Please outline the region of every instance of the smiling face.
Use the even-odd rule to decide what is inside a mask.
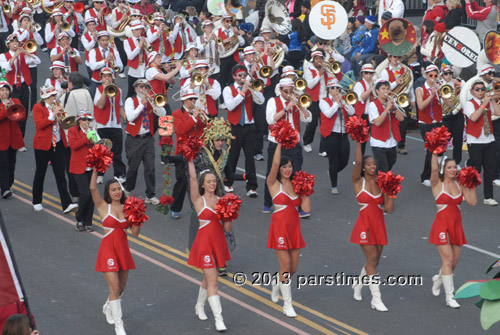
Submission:
[[[0,88],[0,99],[4,100],[9,98],[10,92],[9,88],[5,86]]]
[[[212,173],[206,173],[206,174],[203,181],[203,187],[206,193],[214,193],[217,187],[217,181],[216,176]]]
[[[374,176],[376,173],[377,165],[375,159],[372,157],[369,157],[365,158],[363,167],[365,175],[372,176]]]
[[[117,182],[113,183],[112,182],[109,186],[109,191],[110,197],[112,201],[120,201],[120,200],[122,196],[122,190],[119,183]]]
[[[455,161],[454,160],[450,160],[446,162],[445,165],[443,173],[445,179],[454,179],[457,173],[457,166]]]
[[[285,164],[280,166],[280,175],[283,177],[281,178],[289,179],[291,176],[293,172],[293,166],[290,160],[289,162]]]

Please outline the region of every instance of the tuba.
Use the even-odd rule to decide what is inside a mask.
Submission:
[[[45,7],[44,2],[44,0],[41,0],[41,6],[42,8],[47,14],[51,15],[54,9],[58,9],[62,8],[64,4],[62,3],[56,3],[54,6],[50,7]]]
[[[222,58],[226,58],[234,54],[237,50],[239,46],[239,41],[238,37],[235,33],[231,38],[229,42],[224,44],[222,39],[220,38],[217,39],[217,44],[219,45],[223,45],[224,49],[224,51],[220,53],[219,57]]]

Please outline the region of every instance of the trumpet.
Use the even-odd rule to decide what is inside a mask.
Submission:
[[[347,105],[355,105],[358,101],[359,99],[357,94],[353,91],[347,91],[343,89],[342,88],[341,92],[343,96],[343,100],[345,101]]]
[[[297,78],[294,82],[295,89],[298,91],[304,91],[306,89],[307,85],[305,79],[301,78]]]
[[[24,48],[28,53],[32,54],[36,52],[38,48],[38,46],[35,40],[27,40],[24,44]]]
[[[110,64],[110,66],[113,70],[116,73],[120,72],[120,67],[116,65],[116,61],[113,53],[110,53],[111,56],[112,54],[112,61],[111,59],[109,66]]]
[[[62,113],[57,114],[56,119],[57,119],[59,123],[61,128],[66,130],[77,125],[76,117],[74,116],[67,116],[67,112],[63,109]],[[61,106],[60,102],[56,102],[53,107],[56,107]]]
[[[68,52],[68,56],[72,58],[75,58],[77,55],[76,51],[74,49],[70,49]]]
[[[180,62],[183,67],[187,67],[189,64],[189,60],[184,58],[180,60],[176,60],[165,63],[167,65],[170,67],[175,67],[177,63],[179,63]]]
[[[104,88],[104,94],[109,98],[114,98],[118,93],[118,88],[116,85],[112,84],[113,85],[109,85]]]
[[[10,5],[6,4],[2,6],[2,9],[4,13],[9,13],[11,12],[11,8]]]
[[[306,93],[302,94],[299,94],[299,93],[295,91],[294,93],[294,97],[297,98],[297,101],[300,106],[307,109],[308,108],[310,107],[313,101],[312,102],[312,97],[311,95]]]
[[[68,22],[64,21],[62,21],[60,25],[60,27],[61,31],[66,32],[68,32],[70,30],[71,26]]]

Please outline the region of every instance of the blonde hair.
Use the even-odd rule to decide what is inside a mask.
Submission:
[[[447,0],[447,2],[446,3],[450,11],[451,10],[456,8],[461,5],[460,0]]]

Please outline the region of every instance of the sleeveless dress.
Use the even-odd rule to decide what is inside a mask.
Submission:
[[[127,220],[119,220],[109,212],[111,205],[108,205],[108,214],[102,221],[103,227],[110,230],[102,239],[98,253],[95,271],[100,272],[108,272],[125,271],[135,269],[135,264],[131,254],[127,238],[126,230],[129,228],[130,224]]]
[[[431,244],[444,245],[449,243],[453,245],[462,245],[467,243],[462,225],[462,219],[460,205],[463,200],[463,196],[461,192],[457,196],[453,197],[444,191],[444,185],[443,182],[441,191],[435,200],[437,205],[442,207],[438,209],[438,210],[430,232],[429,241]],[[460,188],[457,182],[457,186]],[[448,238],[448,233],[449,235],[449,241]]]
[[[297,209],[301,204],[302,199],[298,196],[292,198],[282,189],[282,185],[280,182],[280,190],[273,198],[273,203],[276,209],[273,213],[269,230],[267,248],[283,250],[297,249],[304,248],[306,245],[301,232],[299,215]]]
[[[216,211],[206,206],[206,199],[202,196],[204,207],[198,214],[198,218],[200,222],[200,226],[190,252],[188,263],[190,265],[199,268],[206,268],[223,267],[227,261],[231,259],[230,254],[225,237],[223,226],[219,220]]]
[[[375,196],[368,192],[365,188],[365,179],[363,178],[362,190],[356,195],[357,200],[360,206],[359,215],[353,229],[350,240],[351,243],[363,245],[387,245],[387,236],[383,211],[381,207],[384,203],[384,198],[381,191],[379,195]]]

